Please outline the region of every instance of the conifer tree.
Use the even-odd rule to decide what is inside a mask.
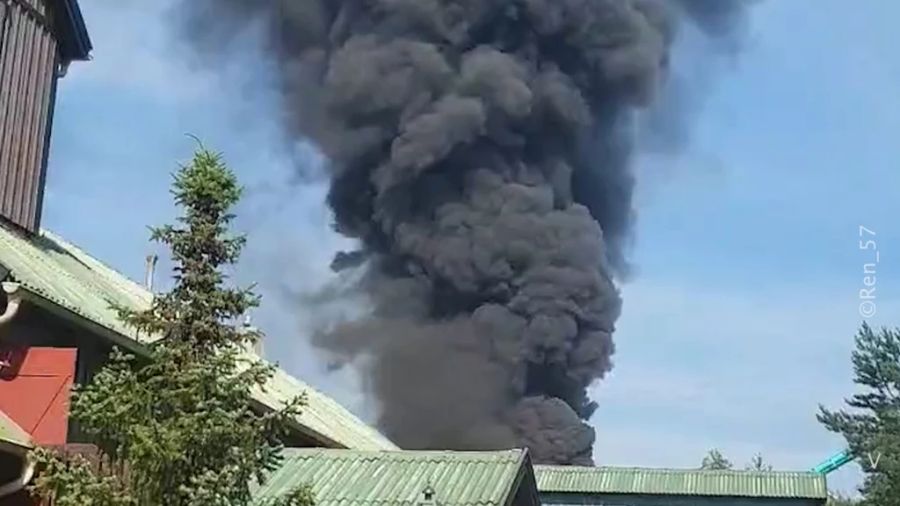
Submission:
[[[751,460],[749,464],[745,468],[745,470],[752,471],[773,471],[773,466],[765,462],[765,461],[761,454],[756,454]]]
[[[704,458],[701,464],[701,470],[729,470],[733,468],[733,464],[727,459],[726,459],[718,449],[711,449]]]
[[[850,410],[830,411],[822,406],[818,418],[829,430],[841,434],[845,439],[851,453],[867,475],[861,491],[864,495],[861,505],[870,506],[900,506],[900,329],[882,329],[876,332],[868,324],[863,324],[856,336],[856,348],[852,355],[856,384],[863,390],[845,401]]]
[[[108,363],[86,384],[75,389],[71,405],[71,419],[100,452],[102,468],[81,458],[66,458],[45,449],[33,454],[41,470],[31,492],[60,506],[231,506],[252,504],[251,488],[280,463],[285,424],[299,411],[303,399],[297,399],[279,411],[262,412],[254,407],[252,391],[264,388],[274,369],[248,351],[261,335],[240,326],[240,317],[260,302],[251,290],[228,288],[222,269],[236,262],[246,239],[229,233],[232,209],[242,195],[236,179],[218,155],[201,148],[190,162],[175,174],[172,194],[183,212],[177,223],[152,230],[152,239],[169,247],[174,265],[174,289],[157,297],[146,312],[117,307],[120,317],[143,336],[157,336],[145,356],[137,357],[114,351]],[[300,487],[274,503],[283,506],[307,506],[313,501],[308,488]]]

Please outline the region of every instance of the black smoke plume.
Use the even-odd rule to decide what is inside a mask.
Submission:
[[[362,364],[379,407],[379,426],[404,448],[488,449],[527,445],[538,463],[590,464],[594,432],[585,422],[597,407],[587,396],[587,387],[611,370],[612,336],[622,303],[613,278],[626,270],[626,251],[634,218],[632,195],[635,182],[629,164],[636,129],[635,112],[651,105],[665,81],[680,12],[700,24],[711,36],[727,38],[742,17],[742,4],[727,0],[353,0],[193,0],[190,4],[193,38],[205,49],[220,48],[245,26],[260,23],[271,36],[267,49],[278,66],[285,126],[292,139],[312,139],[329,159],[331,186],[328,198],[338,232],[359,240],[359,250],[338,255],[334,269],[362,268],[358,287],[372,304],[367,316],[335,326],[317,337],[316,344],[341,358]]]

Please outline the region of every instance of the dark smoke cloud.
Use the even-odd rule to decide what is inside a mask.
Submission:
[[[749,25],[750,9],[760,0],[670,0],[676,9],[689,24],[707,37],[702,49],[693,47],[693,51],[685,51],[683,46],[676,57],[680,63],[671,70],[665,86],[650,110],[645,112],[639,138],[640,149],[649,153],[677,156],[690,144],[694,117],[702,110],[706,98],[714,84],[718,66],[733,62],[744,45]]]
[[[760,0],[673,0],[693,22],[697,24],[706,34],[722,41],[728,41],[727,49],[735,49],[739,47],[742,37],[746,35],[747,21],[749,9]]]
[[[338,255],[334,269],[365,268],[359,288],[372,304],[367,316],[334,326],[316,337],[316,344],[346,362],[356,362],[366,369],[367,386],[380,402],[379,426],[402,447],[476,449],[528,446],[539,463],[590,464],[594,432],[585,422],[596,408],[585,390],[611,369],[612,336],[622,303],[613,278],[624,273],[633,220],[632,195],[635,182],[629,164],[635,133],[635,111],[650,106],[664,84],[676,25],[676,3],[649,0],[197,0],[190,2],[193,37],[202,50],[218,48],[247,25],[261,23],[271,35],[267,48],[279,67],[285,125],[292,139],[312,139],[330,159],[331,187],[328,199],[340,233],[359,240],[360,250]],[[714,37],[727,37],[740,13],[733,1],[680,0],[681,9]]]

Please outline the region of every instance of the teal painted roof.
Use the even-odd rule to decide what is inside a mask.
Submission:
[[[525,451],[517,450],[490,452],[427,452],[423,451],[367,452],[344,450],[288,449],[284,463],[255,494],[260,502],[281,496],[301,484],[312,484],[316,506],[373,505],[418,505],[426,488],[430,486],[434,493],[433,498],[439,506],[505,506],[508,498],[514,491],[521,473],[529,472]]]
[[[27,237],[0,221],[0,264],[11,272],[11,277],[28,291],[66,310],[122,336],[143,342],[148,340],[139,339],[135,331],[125,326],[110,307],[111,303],[134,308],[147,308],[151,304],[152,294],[143,287],[108,267],[78,248],[45,230],[40,237]]]
[[[141,285],[130,280],[80,249],[46,230],[38,237],[27,236],[0,221],[0,267],[8,270],[7,279],[18,282],[23,289],[41,302],[47,302],[107,331],[109,337],[132,343],[145,343],[152,341],[124,325],[109,306],[113,303],[138,310],[149,308],[153,295]],[[316,439],[333,446],[365,450],[389,450],[398,448],[377,431],[366,424],[332,399],[279,369],[265,391],[257,391],[254,396],[263,405],[276,409],[303,392],[307,397],[307,404],[296,421],[299,428]]]
[[[6,415],[3,411],[0,411],[0,442],[26,450],[32,448],[31,436],[23,429]]]
[[[538,489],[543,493],[678,495],[746,497],[767,498],[794,498],[827,499],[826,478],[813,472],[747,471],[721,471],[627,468],[593,467],[535,466]]]

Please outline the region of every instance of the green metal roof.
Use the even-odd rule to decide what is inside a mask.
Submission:
[[[110,305],[114,303],[127,307],[148,308],[152,300],[152,294],[141,286],[103,264],[81,250],[49,232],[44,231],[41,236],[27,237],[0,221],[0,264],[10,271],[13,279],[29,292],[104,328],[129,339],[147,343],[147,339],[139,339],[135,331],[125,326]]]
[[[138,336],[134,330],[124,325],[110,307],[112,303],[139,310],[148,308],[152,301],[152,293],[61,238],[45,230],[40,236],[27,236],[0,221],[0,266],[9,271],[8,278],[19,283],[31,301],[55,311],[63,309],[64,316],[71,316],[80,324],[93,324],[93,330],[122,346],[139,353],[141,345],[153,340],[146,336]],[[257,391],[254,396],[263,405],[277,410],[287,401],[302,393],[306,394],[307,402],[296,422],[300,429],[318,440],[335,446],[365,450],[390,450],[398,448],[377,431],[363,422],[332,399],[279,369],[265,391]]]
[[[373,505],[418,505],[426,488],[430,486],[434,493],[433,499],[441,506],[474,505],[482,506],[507,505],[510,495],[514,492],[522,474],[529,472],[525,451],[517,450],[490,452],[429,452],[419,451],[365,452],[346,450],[288,449],[284,463],[255,494],[260,502],[281,496],[301,484],[312,484],[316,506]]]
[[[2,443],[26,450],[32,448],[31,438],[29,434],[12,420],[2,411],[0,411],[0,443]]]
[[[827,499],[827,488],[824,476],[811,472],[749,471],[720,471],[594,467],[535,466],[538,488],[543,493],[620,494],[716,496],[770,498],[800,498]]]

